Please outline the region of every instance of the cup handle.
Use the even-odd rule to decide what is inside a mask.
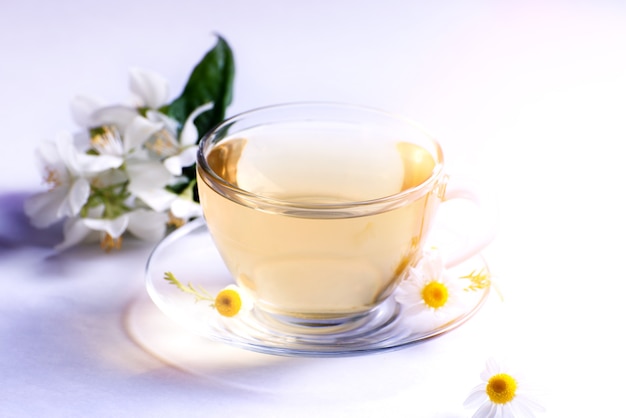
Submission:
[[[478,190],[477,186],[467,183],[460,183],[453,181],[446,184],[445,191],[442,200],[444,202],[456,199],[462,199],[472,202],[478,209],[477,213],[480,219],[480,231],[468,237],[467,242],[460,248],[445,257],[445,267],[450,268],[459,264],[477,254],[494,240],[497,231],[498,217],[494,199]]]

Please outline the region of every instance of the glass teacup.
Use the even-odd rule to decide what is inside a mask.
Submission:
[[[440,144],[411,121],[381,111],[355,106],[324,103],[302,103],[267,107],[240,114],[223,122],[201,140],[197,168],[199,196],[208,228],[219,252],[235,281],[253,296],[256,310],[272,322],[290,324],[318,330],[350,324],[367,315],[389,297],[398,284],[418,261],[440,203],[446,199],[447,180]],[[454,261],[460,261],[478,252],[486,240],[469,247]],[[458,196],[472,199],[473,194],[461,192]]]

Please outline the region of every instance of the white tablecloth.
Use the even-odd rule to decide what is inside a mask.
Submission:
[[[0,180],[0,417],[187,416],[321,417],[368,416],[466,417],[473,413],[462,406],[489,356],[497,355],[520,367],[529,381],[541,388],[548,416],[617,416],[622,408],[625,345],[622,338],[625,222],[623,145],[626,139],[626,4],[616,1],[542,2],[320,1],[141,1],[7,2],[0,4],[0,111],[4,114]],[[97,247],[80,247],[58,255],[50,248],[62,238],[59,227],[44,231],[31,228],[21,209],[25,197],[42,188],[33,157],[35,147],[61,130],[75,130],[68,105],[73,95],[86,93],[115,104],[128,96],[128,70],[132,65],[156,71],[170,79],[173,98],[180,90],[194,64],[203,56],[217,31],[233,48],[237,65],[234,98],[229,114],[264,105],[290,101],[325,100],[364,104],[403,114],[420,121],[442,141],[450,173],[470,178],[494,192],[499,201],[500,229],[497,239],[484,251],[503,299],[493,292],[485,309],[461,328],[425,344],[387,354],[341,359],[282,358],[248,353],[186,334],[155,308],[146,295],[142,272],[152,246],[127,240],[121,251],[105,254]],[[159,342],[159,333],[171,339]]]

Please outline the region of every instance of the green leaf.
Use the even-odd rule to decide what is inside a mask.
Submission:
[[[181,94],[168,105],[159,110],[178,121],[182,125],[191,113],[198,107],[209,102],[214,102],[213,108],[205,112],[196,118],[195,122],[199,135],[199,139],[225,118],[226,108],[231,104],[235,69],[233,54],[228,44],[222,37],[218,36],[217,43],[194,68]]]
[[[200,106],[210,102],[214,104],[213,108],[199,115],[195,120],[195,124],[198,130],[198,141],[215,126],[224,120],[227,108],[232,101],[232,94],[235,70],[234,60],[232,50],[222,37],[218,36],[216,45],[206,53],[202,59],[194,68],[181,94],[168,105],[164,106],[160,111],[178,121],[182,126],[192,112]],[[173,191],[179,193],[186,189],[191,182],[189,179],[195,179],[195,164],[183,169],[183,174],[188,180],[176,186]],[[195,201],[199,201],[197,187],[193,182],[193,197]]]

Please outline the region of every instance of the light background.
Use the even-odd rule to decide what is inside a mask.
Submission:
[[[14,1],[0,0],[0,109],[4,123],[0,159],[0,398],[1,416],[225,416],[374,416],[464,417],[472,415],[460,405],[477,380],[487,356],[498,354],[521,366],[531,380],[543,388],[549,416],[616,416],[623,410],[621,377],[626,371],[623,354],[625,216],[623,144],[626,139],[626,4],[618,1],[352,1],[291,2],[287,1]],[[235,98],[228,114],[263,105],[289,101],[326,100],[363,104],[406,115],[420,121],[442,142],[451,174],[473,179],[497,195],[500,217],[500,235],[485,252],[505,301],[493,297],[488,307],[466,326],[439,340],[401,352],[364,358],[336,360],[292,360],[249,373],[250,385],[235,384],[240,376],[193,376],[157,360],[128,339],[123,326],[128,304],[143,291],[141,273],[150,248],[131,242],[122,253],[104,256],[96,249],[84,248],[56,257],[49,250],[59,231],[43,232],[30,230],[21,214],[21,198],[41,188],[33,157],[36,144],[62,130],[75,130],[68,104],[75,94],[90,94],[114,103],[127,98],[129,66],[156,70],[171,81],[172,98],[178,94],[191,69],[211,45],[215,31],[225,37],[233,49],[236,61]]]

